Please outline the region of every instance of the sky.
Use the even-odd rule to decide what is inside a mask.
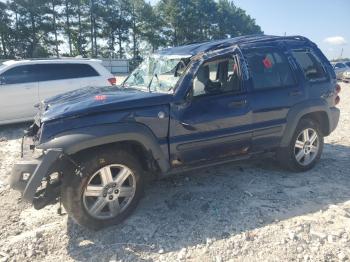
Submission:
[[[314,41],[329,59],[338,58],[341,54],[343,48],[343,57],[350,57],[350,0],[312,0],[314,1],[300,0],[287,1],[269,0],[262,1],[254,0],[235,0],[234,3],[246,11],[251,17],[255,18],[258,25],[260,25],[265,34],[288,35],[303,35]]]
[[[235,5],[245,10],[252,18],[256,19],[256,23],[260,25],[265,34],[280,35],[301,35],[307,37],[318,45],[319,47],[329,59],[340,58],[342,48],[344,57],[350,58],[350,0],[263,0],[234,0]],[[151,4],[157,3],[157,0],[150,0]]]

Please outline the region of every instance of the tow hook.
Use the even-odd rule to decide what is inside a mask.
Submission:
[[[62,210],[62,203],[61,196],[59,196],[58,199],[59,203],[59,207],[57,209],[57,213],[60,217],[61,216],[63,215]]]

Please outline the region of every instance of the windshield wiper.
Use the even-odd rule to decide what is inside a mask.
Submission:
[[[153,81],[154,77],[158,80],[157,81],[159,88],[161,87],[160,84],[160,83],[157,73],[155,73],[152,77],[148,86],[148,90],[151,94],[151,89],[150,88]]]

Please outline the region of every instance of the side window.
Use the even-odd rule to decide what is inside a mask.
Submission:
[[[90,77],[97,76],[99,75],[94,68],[87,64],[76,64],[68,63],[64,64],[61,63],[57,64],[43,64],[39,65],[40,70],[41,74],[41,81],[61,80],[66,79],[71,79],[85,77]]]
[[[287,86],[291,86],[296,84],[294,76],[291,69],[288,60],[283,53],[275,50],[267,50],[256,50],[249,52],[245,55],[247,59],[255,90],[260,90],[280,87]]]
[[[72,78],[86,77],[90,77],[99,76],[99,75],[95,69],[91,66],[87,64],[67,64],[67,65],[66,69],[69,70]]]
[[[38,71],[35,66],[36,65],[24,65],[20,66],[17,66],[6,71],[0,76],[2,84],[19,84],[24,83],[37,82],[38,80]]]
[[[193,86],[194,96],[217,94],[228,92],[240,92],[241,88],[240,81],[239,66],[236,57],[228,57],[226,58],[222,58],[207,62],[201,65],[195,77],[193,82]]]
[[[317,57],[313,54],[311,52],[303,50],[293,50],[292,53],[302,70],[304,74],[306,79],[310,81],[321,80],[323,80],[327,78],[326,74],[320,61],[318,57]]]

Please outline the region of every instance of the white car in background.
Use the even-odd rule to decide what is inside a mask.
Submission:
[[[350,66],[346,63],[348,62],[333,62],[332,64],[338,80],[344,80],[344,78],[348,76],[350,71]]]
[[[350,83],[350,61],[347,61],[343,63],[348,67],[347,69],[343,74],[343,79],[342,79],[343,81],[348,83],[349,81]]]
[[[0,125],[5,124],[27,121],[33,119],[36,112],[34,105],[49,97],[72,90],[90,86],[100,87],[101,86],[116,85],[116,79],[102,64],[101,60],[89,59],[55,59],[51,60],[35,60],[7,61],[0,64]]]

